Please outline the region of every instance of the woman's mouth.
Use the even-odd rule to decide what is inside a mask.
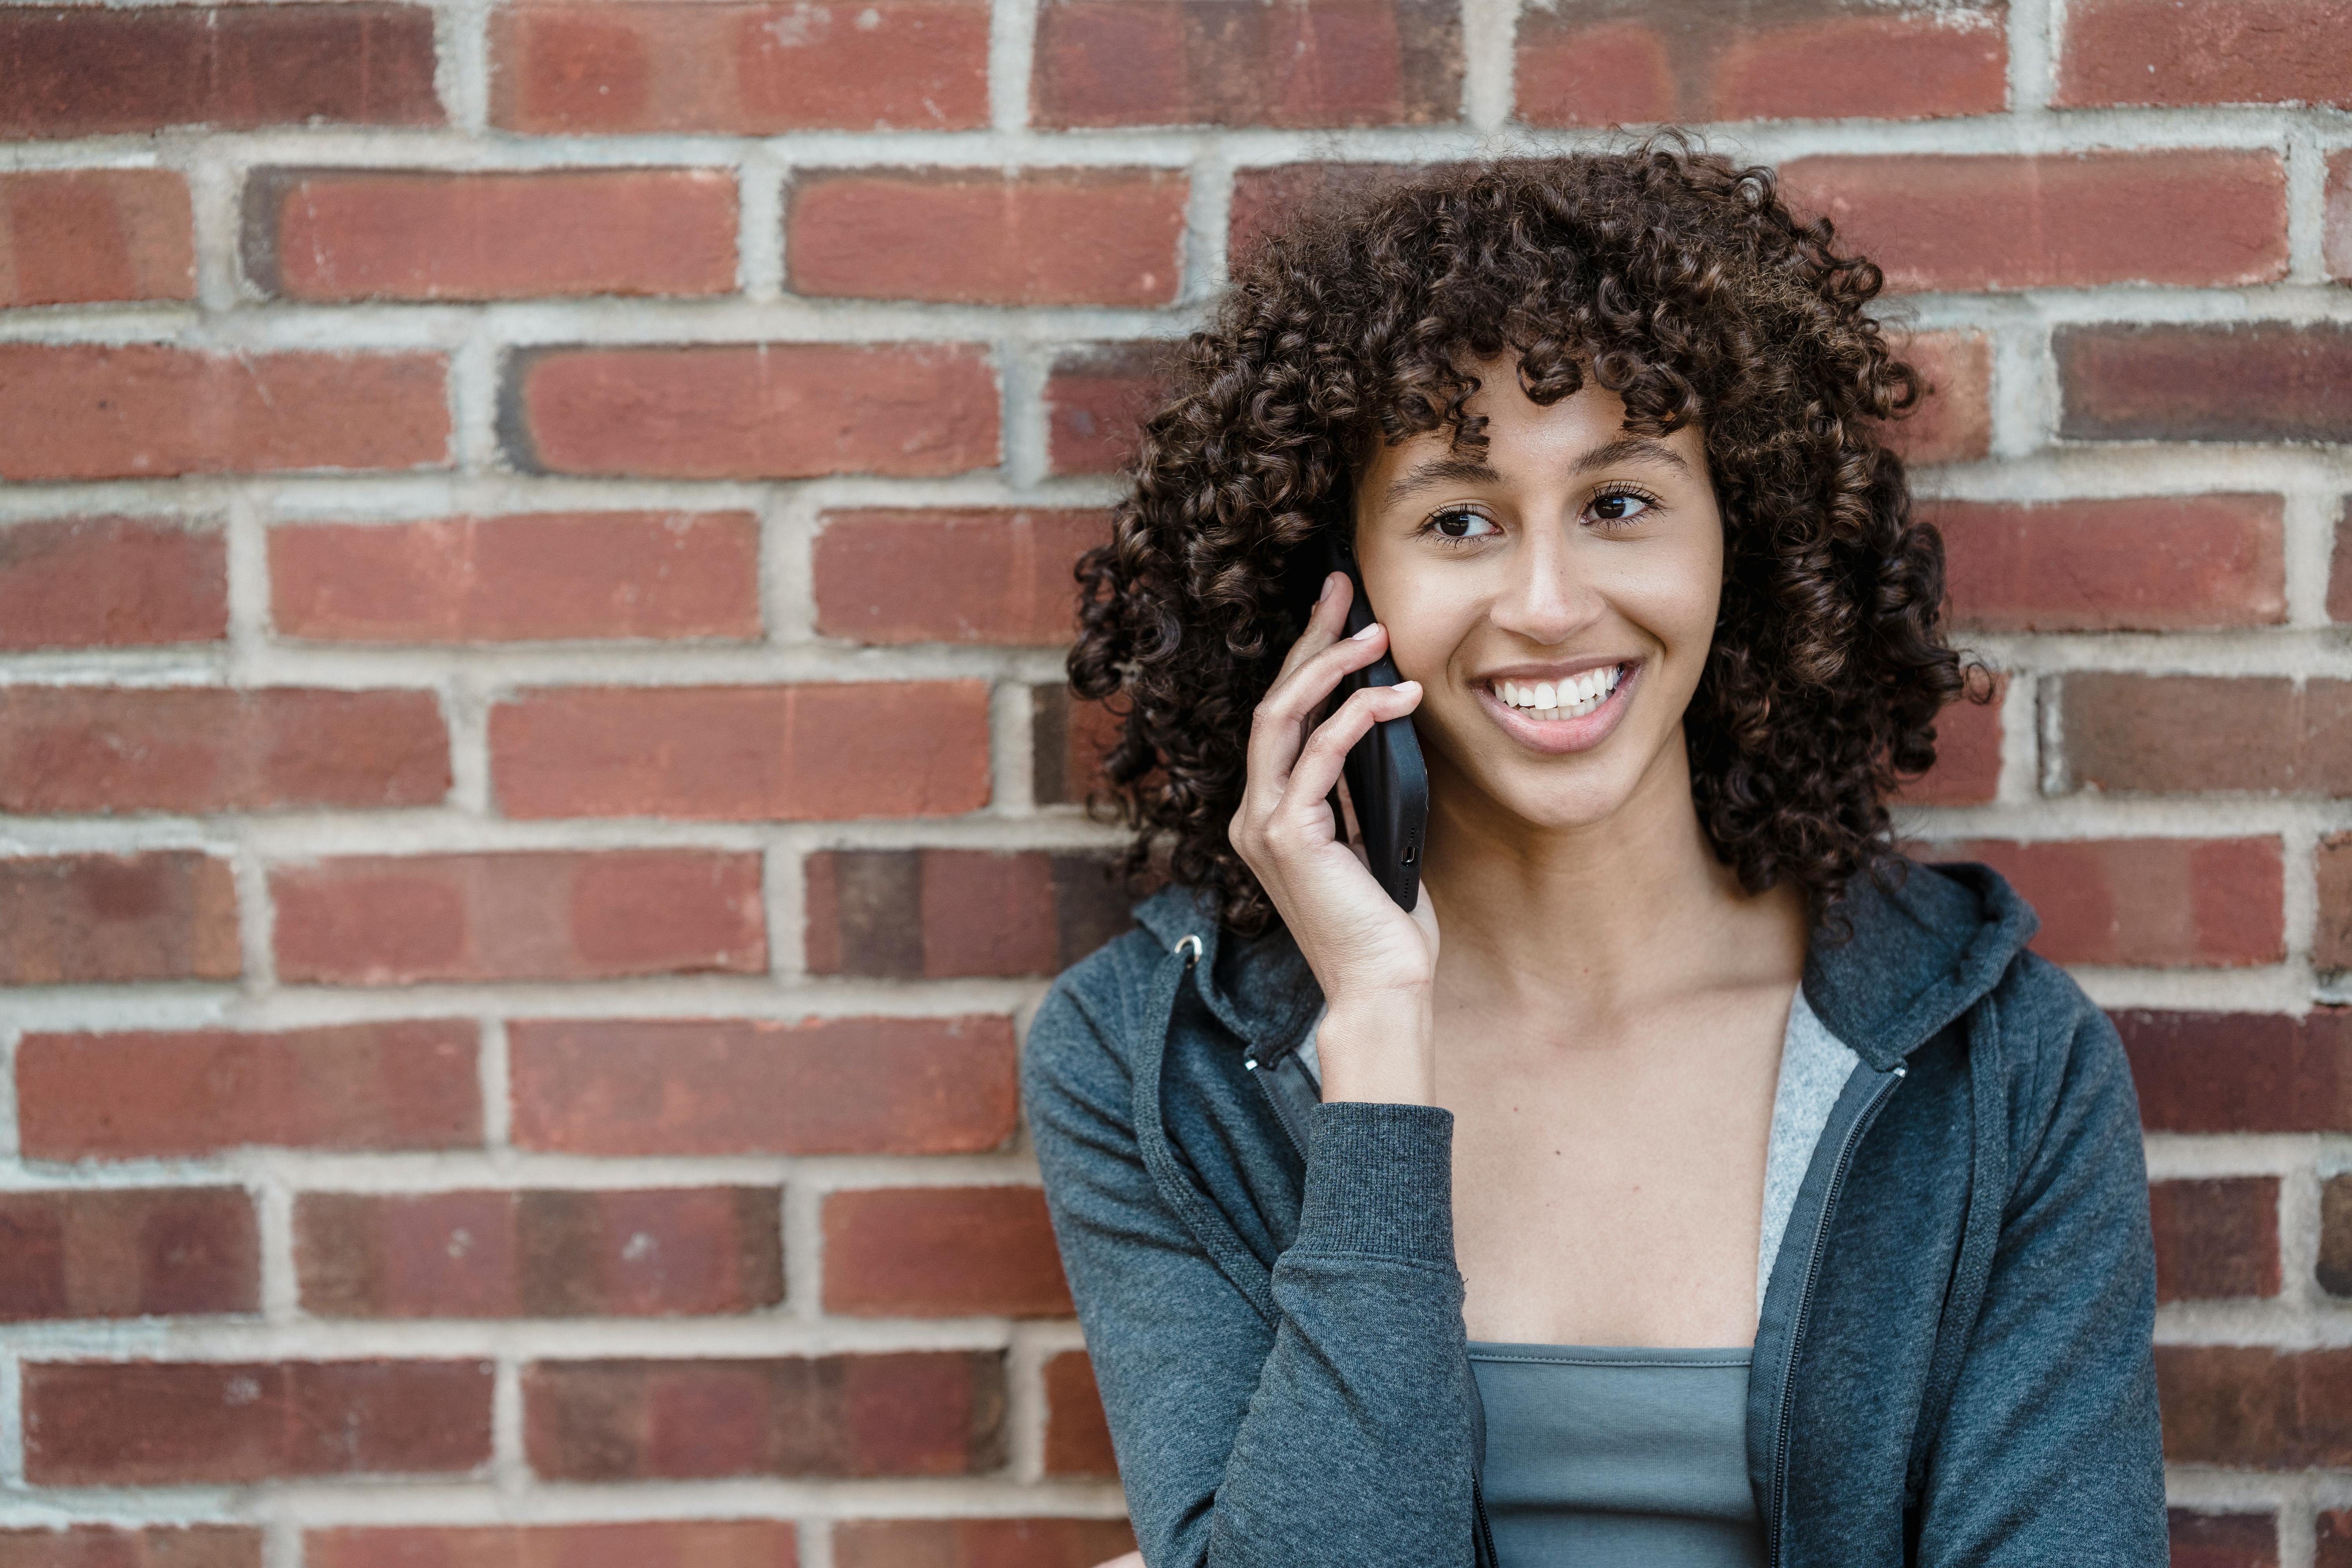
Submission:
[[[1599,743],[1613,728],[1625,710],[1643,660],[1629,660],[1555,680],[1495,679],[1475,688],[1484,708],[1514,737],[1536,750],[1555,753],[1584,750]]]

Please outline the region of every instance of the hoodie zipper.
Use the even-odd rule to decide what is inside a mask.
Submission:
[[[1796,1371],[1829,1226],[1856,1147],[1894,1090],[1908,1071],[1899,1063],[1885,1074],[1843,1137],[1817,1222],[1790,1341],[1788,1362],[1783,1374],[1770,1493],[1769,1568],[1779,1568],[1783,1562],[1783,1518]]]

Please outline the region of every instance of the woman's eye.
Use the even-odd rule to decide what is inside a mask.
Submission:
[[[1432,518],[1430,526],[1442,535],[1451,539],[1463,539],[1481,536],[1495,531],[1494,523],[1481,514],[1466,510],[1450,510],[1438,513]]]
[[[1596,498],[1591,506],[1597,520],[1611,522],[1621,522],[1630,521],[1641,515],[1652,504],[1645,497],[1630,493],[1615,493]]]

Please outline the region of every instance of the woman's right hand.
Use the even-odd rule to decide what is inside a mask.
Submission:
[[[1412,914],[1400,910],[1374,879],[1358,851],[1337,835],[1328,800],[1339,783],[1346,753],[1379,721],[1407,716],[1418,706],[1423,689],[1417,682],[1358,689],[1318,726],[1313,718],[1344,675],[1373,662],[1387,647],[1386,627],[1376,623],[1356,637],[1341,637],[1352,587],[1344,573],[1328,575],[1316,609],[1253,717],[1243,802],[1229,828],[1230,839],[1285,921],[1324,991],[1329,1013],[1317,1036],[1324,1099],[1429,1103],[1434,1091],[1430,998],[1438,946],[1437,923],[1425,886]]]

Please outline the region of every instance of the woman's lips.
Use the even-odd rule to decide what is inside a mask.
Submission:
[[[1564,754],[1590,749],[1603,742],[1622,718],[1630,701],[1630,696],[1646,668],[1646,660],[1630,661],[1609,697],[1591,711],[1577,717],[1540,721],[1502,700],[1486,682],[1473,689],[1479,704],[1497,724],[1521,744],[1544,754]]]

